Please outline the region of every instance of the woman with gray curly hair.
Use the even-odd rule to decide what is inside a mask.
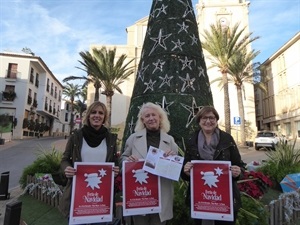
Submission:
[[[166,113],[160,106],[150,102],[146,102],[141,108],[138,114],[138,118],[135,129],[135,133],[131,134],[126,141],[125,148],[120,160],[120,164],[125,160],[134,162],[140,159],[145,159],[150,146],[164,150],[166,155],[177,155],[178,151],[178,147],[173,137],[167,134],[170,129],[170,123]],[[161,187],[161,206],[162,208],[160,213],[133,216],[134,224],[153,225],[165,225],[168,220],[172,219],[173,215],[173,200],[174,194],[173,181],[164,177],[160,177]]]

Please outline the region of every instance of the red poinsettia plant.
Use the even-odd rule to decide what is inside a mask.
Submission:
[[[268,189],[268,188],[272,186],[272,182],[270,178],[262,173],[263,172],[249,171],[244,171],[243,174],[242,179],[238,181],[238,186],[239,190],[246,193],[256,199],[260,198],[265,194]]]

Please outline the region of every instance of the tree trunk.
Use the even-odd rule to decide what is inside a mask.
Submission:
[[[245,117],[244,112],[243,97],[241,84],[236,86],[237,90],[237,98],[238,102],[239,114],[241,121],[240,128],[241,140],[241,144],[244,145],[245,145],[246,140],[245,135]]]
[[[111,95],[108,95],[107,94],[106,99],[107,104],[106,102],[107,112],[107,127],[110,128],[111,126],[111,109],[112,101],[112,97]]]
[[[225,131],[230,134],[231,134],[231,121],[230,104],[229,96],[228,79],[227,74],[226,72],[222,72],[222,77],[224,92],[224,108],[225,126]]]

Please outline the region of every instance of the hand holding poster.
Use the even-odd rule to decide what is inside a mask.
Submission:
[[[147,172],[142,169],[144,161],[135,162],[131,162],[123,161],[122,171],[123,193],[123,216],[137,215],[157,213],[161,212],[160,182],[159,177]]]
[[[183,165],[183,162],[184,158],[180,156],[176,155],[172,155],[166,156],[164,151],[160,149],[150,146],[143,167],[144,170],[156,175],[160,176],[177,181],[179,180],[180,173]]]
[[[113,182],[114,178],[113,173],[113,163],[93,163],[75,162],[74,168],[76,169],[76,175],[73,179],[70,214],[69,224],[82,224],[91,223],[108,222],[112,221],[113,217],[112,213],[113,207]]]
[[[230,170],[231,162],[229,161],[220,161],[192,160],[193,166],[191,173],[191,214],[192,218],[206,219],[211,220],[216,220],[233,221],[233,203],[232,182],[232,178]]]

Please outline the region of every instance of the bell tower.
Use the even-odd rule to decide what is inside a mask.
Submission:
[[[232,27],[239,22],[239,28],[241,29],[245,27],[244,33],[246,34],[250,33],[249,22],[249,11],[250,1],[242,0],[199,0],[195,8],[200,40],[200,42],[203,38],[204,30],[210,31],[210,25],[220,22],[222,26]],[[220,71],[215,67],[211,67],[212,64],[208,57],[208,53],[204,50],[205,61],[207,66],[207,71],[213,96],[214,105],[220,114],[219,126],[220,124],[223,129],[224,119],[224,93],[220,83],[215,81],[221,77]],[[245,116],[245,120],[250,123],[250,127],[255,133],[257,129],[256,126],[255,113],[254,90],[253,85],[250,83],[243,82],[243,99]],[[237,102],[237,91],[235,85],[229,81],[230,110],[231,112],[231,133],[239,142],[240,131],[240,127],[234,123],[234,117],[239,117],[239,110]],[[250,141],[254,137],[248,137]],[[252,48],[249,45],[249,50]]]
[[[250,32],[249,31],[249,17],[248,19],[250,1],[242,0],[199,0],[198,4],[196,4],[196,11],[198,24],[198,28],[200,33],[201,34],[204,29],[209,29],[210,24],[216,24],[216,22],[220,22],[223,26],[231,26],[239,22],[241,27],[247,27],[246,31]]]

